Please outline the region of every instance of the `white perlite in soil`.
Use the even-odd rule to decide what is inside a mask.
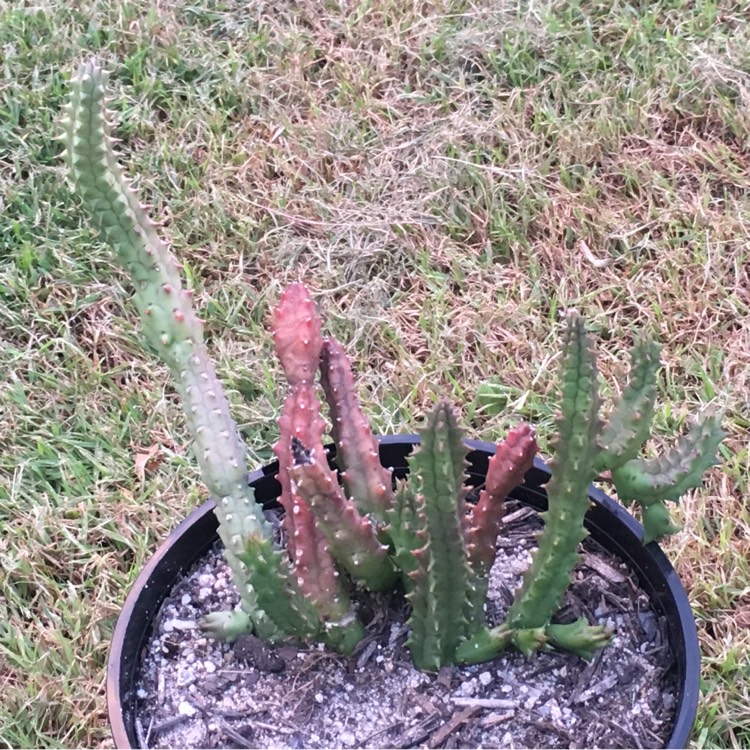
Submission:
[[[204,613],[237,607],[238,597],[219,547],[206,556],[176,588],[161,610],[154,635],[145,651],[138,691],[136,726],[142,748],[342,748],[469,747],[476,748],[585,747],[663,747],[670,733],[676,700],[665,626],[650,609],[648,599],[625,566],[587,539],[575,578],[559,616],[565,622],[584,614],[589,620],[616,628],[615,640],[589,663],[567,652],[539,653],[528,659],[510,650],[494,661],[471,667],[444,669],[436,676],[414,670],[405,647],[408,611],[402,597],[360,595],[356,601],[369,635],[350,659],[319,648],[268,647],[250,635],[231,646],[204,637],[195,624]],[[510,502],[490,585],[488,621],[499,623],[528,564],[540,522],[536,513]]]

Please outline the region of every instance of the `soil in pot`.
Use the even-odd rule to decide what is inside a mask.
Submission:
[[[528,659],[511,650],[494,661],[470,667],[444,669],[436,676],[414,670],[406,646],[408,609],[402,596],[359,595],[358,604],[369,634],[352,657],[345,658],[316,647],[272,649],[249,635],[231,646],[203,637],[195,623],[204,613],[235,607],[238,599],[218,544],[175,588],[158,615],[153,636],[145,650],[138,691],[137,731],[141,747],[167,748],[470,747],[664,747],[671,731],[676,703],[676,692],[665,622],[650,609],[649,599],[627,567],[589,538],[583,543],[583,556],[559,616],[564,622],[585,614],[591,622],[605,623],[617,629],[613,642],[590,662],[564,652],[539,653]],[[536,511],[510,500],[490,588],[488,620],[500,622],[529,562],[541,522]]]

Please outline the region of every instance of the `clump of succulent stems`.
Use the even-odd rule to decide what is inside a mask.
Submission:
[[[242,603],[238,611],[213,613],[200,624],[210,635],[231,640],[248,631],[271,641],[321,641],[344,654],[351,653],[366,634],[350,595],[356,586],[379,592],[401,585],[411,606],[409,648],[416,667],[432,672],[447,664],[490,660],[512,644],[525,653],[554,646],[589,657],[612,638],[610,631],[583,618],[571,623],[553,622],[578,560],[579,543],[585,538],[589,483],[607,472],[624,503],[640,503],[647,542],[673,532],[667,502],[676,502],[687,489],[698,486],[723,437],[718,414],[704,416],[666,455],[639,459],[653,416],[660,348],[644,341],[633,348],[630,377],[606,425],[599,418],[598,371],[583,321],[575,312],[568,313],[563,333],[560,410],[547,493],[549,505],[536,553],[503,623],[490,627],[485,621],[485,600],[506,498],[531,468],[537,448],[533,430],[522,422],[498,442],[476,503],[467,502],[466,459],[468,451],[455,407],[445,399],[435,405],[420,431],[421,443],[409,458],[408,480],[396,482],[379,461],[379,446],[361,409],[349,358],[340,342],[324,335],[315,302],[303,284],[292,284],[282,294],[271,318],[275,349],[287,382],[275,453],[278,458],[286,547],[279,547],[248,482],[244,447],[203,340],[202,327],[180,278],[179,267],[115,159],[105,101],[107,76],[95,59],[80,66],[63,122],[70,180],[92,220],[131,279],[146,339],[172,371],[203,478],[216,503],[219,531]],[[335,446],[335,466],[324,445],[328,430]]]

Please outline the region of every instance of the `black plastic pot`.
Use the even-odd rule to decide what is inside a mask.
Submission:
[[[213,502],[207,502],[192,513],[171,533],[139,576],[127,598],[117,623],[109,653],[107,683],[108,712],[115,746],[121,749],[138,747],[135,729],[136,685],[142,652],[150,637],[156,614],[173,587],[187,570],[205,554],[218,538]],[[586,524],[594,540],[629,565],[650,597],[656,610],[667,619],[678,676],[678,704],[676,720],[667,748],[685,748],[688,742],[698,705],[700,654],[695,621],[685,592],[672,566],[656,543],[642,545],[643,528],[624,509],[592,485],[588,491],[593,504],[587,515]],[[549,480],[549,470],[539,459],[525,477],[525,484],[512,492],[512,497],[538,510],[546,510],[547,498],[542,486]],[[380,454],[382,465],[394,468],[396,476],[405,476],[406,457],[420,438],[414,434],[380,437]],[[279,464],[273,463],[251,474],[248,480],[255,490],[257,500],[268,508],[275,505],[281,488],[275,477]],[[472,451],[469,455],[468,481],[475,486],[483,484],[489,458],[494,452],[494,444],[467,440]]]

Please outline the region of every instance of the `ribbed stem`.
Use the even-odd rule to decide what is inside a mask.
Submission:
[[[557,420],[558,434],[555,444],[555,454],[551,464],[552,476],[547,488],[549,510],[544,514],[545,524],[538,548],[508,615],[507,624],[513,630],[534,629],[548,624],[571,580],[573,569],[578,559],[577,547],[587,534],[583,522],[589,504],[588,487],[595,475],[594,467],[599,449],[596,440],[600,424],[598,417],[597,372],[582,320],[576,313],[570,313],[563,338],[563,359],[561,413]]]

